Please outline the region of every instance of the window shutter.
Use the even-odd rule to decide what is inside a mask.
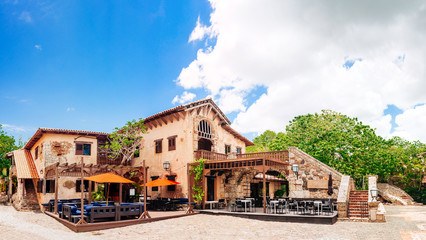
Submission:
[[[43,181],[44,180],[39,180],[37,183],[37,193],[42,193]]]
[[[83,144],[76,144],[76,151],[75,155],[83,155]]]

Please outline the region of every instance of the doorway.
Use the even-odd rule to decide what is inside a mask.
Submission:
[[[203,138],[202,138],[198,140],[198,150],[202,150],[211,151],[212,143],[210,140]]]
[[[207,201],[214,201],[215,199],[215,186],[214,181],[215,183],[215,178],[213,177],[206,177],[207,181]]]

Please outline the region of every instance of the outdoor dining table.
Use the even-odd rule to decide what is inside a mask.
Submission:
[[[212,205],[214,204],[218,204],[220,202],[218,201],[206,201],[206,204],[210,204],[210,209],[212,209]]]
[[[251,200],[249,199],[248,199],[239,200],[245,204],[245,212],[247,212],[247,203],[252,203],[251,202]],[[249,205],[250,211],[251,209],[251,204]]]
[[[320,210],[322,214],[322,201],[314,201],[314,207],[317,206],[318,208],[317,207],[318,211],[318,215],[320,215]]]
[[[276,208],[279,203],[279,200],[272,200],[269,202],[273,205],[274,209],[274,213],[276,213]]]

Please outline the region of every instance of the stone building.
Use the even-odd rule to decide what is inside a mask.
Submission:
[[[144,160],[148,169],[147,174],[148,181],[165,178],[179,182],[180,185],[155,188],[149,188],[148,193],[152,198],[163,197],[188,197],[188,189],[195,184],[192,179],[188,177],[189,167],[194,165],[195,160],[202,158],[207,159],[203,173],[204,201],[227,199],[232,201],[238,198],[250,196],[255,197],[263,196],[263,193],[272,198],[278,190],[282,189],[291,198],[338,198],[343,175],[300,150],[292,147],[285,151],[258,153],[246,153],[246,147],[253,143],[233,129],[228,118],[211,99],[203,99],[161,112],[144,119],[148,131],[143,137],[139,153],[124,167],[121,162],[107,159],[105,152],[99,149],[107,140],[108,133],[41,128],[37,131],[24,148],[7,154],[12,161],[12,174],[17,177],[17,188],[10,188],[14,193],[14,200],[22,202],[28,196],[38,203],[45,203],[54,197],[56,186],[59,198],[79,198],[81,193],[79,185],[81,165],[85,176],[107,171],[113,171],[128,178],[130,172],[140,170]],[[115,199],[121,193],[128,195],[126,191],[116,187],[110,192]],[[328,183],[330,176],[333,180],[331,192],[329,192]],[[60,176],[56,184],[53,178],[58,171]],[[85,190],[95,188],[89,183],[85,184]],[[298,171],[294,171],[293,165],[298,165]],[[82,157],[84,165],[79,164]],[[341,199],[348,199],[345,194]]]

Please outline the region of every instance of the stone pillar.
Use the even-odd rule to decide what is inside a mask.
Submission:
[[[379,203],[377,200],[375,200],[373,201],[371,194],[371,190],[372,188],[376,188],[377,190],[377,176],[368,176],[368,202],[369,216],[369,220],[372,221],[376,221],[377,219],[377,211]]]
[[[341,180],[337,201],[338,206],[337,204],[338,216],[340,218],[347,218],[348,216],[348,205],[350,189],[350,176],[344,175]]]

